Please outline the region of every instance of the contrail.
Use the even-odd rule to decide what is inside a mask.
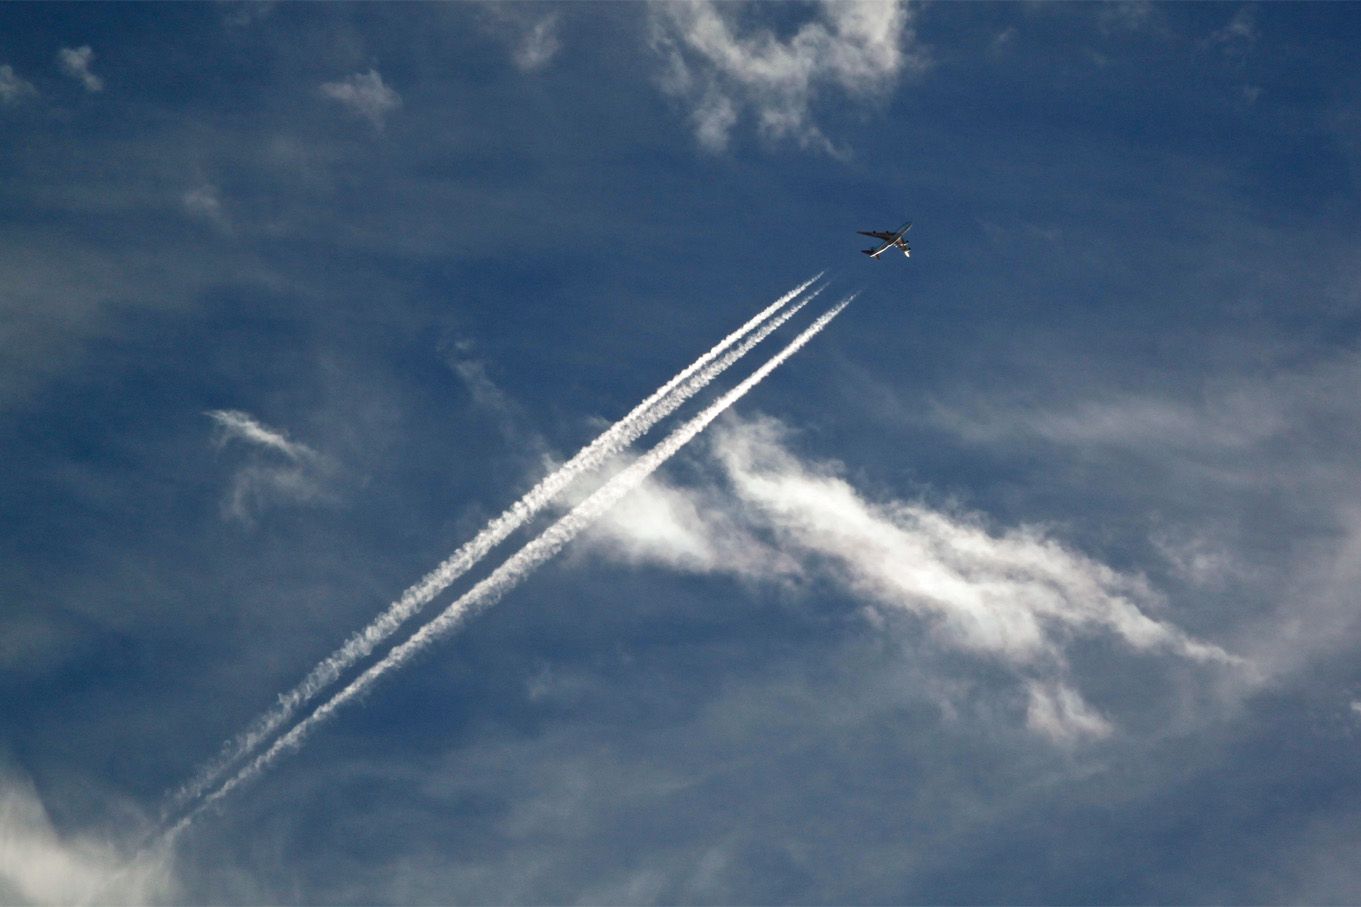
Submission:
[[[417,653],[445,635],[467,617],[495,603],[536,568],[555,554],[697,435],[715,419],[806,344],[855,298],[851,295],[826,312],[771,359],[697,415],[680,426],[646,454],[616,474],[601,488],[531,541],[443,611],[321,705],[201,801],[164,834],[167,844],[186,828],[198,814],[242,784],[254,779],[287,751],[298,748],[310,732],[335,713],[339,707],[363,693],[383,675],[405,664]]]
[[[784,312],[779,311],[822,276],[821,272],[773,302],[650,395],[560,467],[539,481],[534,487],[440,565],[408,589],[379,616],[321,662],[293,689],[280,695],[276,705],[253,722],[249,728],[226,743],[220,753],[174,794],[167,814],[179,810],[218,781],[240,759],[251,752],[288,721],[302,705],[336,681],[345,670],[363,658],[466,571],[551,502],[572,481],[616,455],[703,388],[821,292],[821,288]]]

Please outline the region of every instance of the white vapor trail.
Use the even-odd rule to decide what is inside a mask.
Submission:
[[[451,631],[466,617],[495,603],[545,561],[557,554],[561,549],[707,427],[710,423],[806,344],[854,299],[854,294],[835,305],[753,373],[670,434],[647,453],[613,476],[608,482],[521,549],[408,638],[321,705],[207,796],[164,834],[166,844],[184,830],[199,813],[241,785],[257,777],[286,751],[298,748],[310,732],[336,712],[339,707],[363,693],[383,675],[405,664],[416,654]]]
[[[174,794],[167,814],[181,809],[219,781],[239,759],[252,752],[290,719],[300,707],[338,679],[343,672],[370,653],[426,604],[551,502],[570,483],[622,451],[711,382],[821,292],[821,288],[783,312],[779,311],[821,277],[821,272],[770,304],[659,388],[570,459],[541,480],[517,502],[493,520],[440,565],[409,588],[381,614],[313,668],[297,686],[278,697],[278,703],[225,745],[220,753]]]

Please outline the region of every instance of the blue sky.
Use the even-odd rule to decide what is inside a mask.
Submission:
[[[0,702],[0,899],[6,902],[343,903],[901,903],[1356,902],[1361,896],[1361,679],[1356,591],[1361,575],[1361,192],[1361,16],[1352,5],[1151,4],[41,5],[0,6]],[[522,584],[394,671],[166,840],[174,793],[316,665],[576,450],[757,311],[821,271],[827,288],[789,323],[637,446],[582,480],[420,614],[426,620],[849,293],[860,295],[829,327]],[[913,258],[865,259],[856,232],[910,219]]]

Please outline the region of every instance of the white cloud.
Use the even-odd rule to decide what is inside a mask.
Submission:
[[[353,114],[365,118],[377,129],[382,129],[387,114],[399,108],[403,102],[397,92],[385,84],[380,74],[372,68],[366,73],[355,73],[340,81],[323,83],[319,90],[327,97],[337,101],[349,109]]]
[[[1028,526],[993,535],[977,517],[944,513],[916,503],[868,501],[829,466],[801,462],[782,445],[783,426],[765,419],[720,434],[714,448],[736,493],[774,529],[778,539],[828,560],[849,587],[885,606],[902,609],[926,618],[949,643],[1021,665],[1060,656],[1065,638],[1077,632],[1108,632],[1136,650],[1163,649],[1196,659],[1226,659],[1220,650],[1191,640],[1174,628],[1149,617],[1139,605],[1157,605],[1157,598],[1138,577],[1123,575],[1046,537],[1041,530]]]
[[[1361,357],[1348,354],[1297,372],[1281,370],[1264,375],[1224,376],[1205,381],[1202,386],[1163,395],[1092,391],[1079,397],[1044,404],[1003,396],[990,400],[977,399],[937,403],[933,419],[969,440],[984,442],[1030,437],[1057,444],[1211,461],[1233,452],[1233,464],[1249,467],[1241,472],[1223,469],[1224,476],[1239,481],[1258,467],[1247,458],[1314,424],[1354,425],[1358,409],[1354,389],[1361,376]]]
[[[528,425],[522,407],[494,381],[484,360],[478,356],[475,342],[466,338],[454,338],[446,342],[443,351],[446,362],[463,384],[474,404],[494,419],[499,433],[521,453],[528,456],[537,469],[551,470],[562,464],[555,462],[542,437]]]
[[[508,46],[511,62],[522,72],[528,73],[546,68],[557,56],[562,49],[560,12],[540,14],[541,7],[534,4],[501,4],[489,3],[480,5],[478,21],[488,33]]]
[[[527,72],[540,69],[548,65],[561,49],[561,41],[558,35],[558,16],[550,15],[537,21],[524,35],[514,50],[513,57],[516,66],[523,71]]]
[[[1150,539],[1158,553],[1165,559],[1175,576],[1192,586],[1206,588],[1223,588],[1230,580],[1246,577],[1250,571],[1222,543],[1206,535],[1180,531],[1155,533]]]
[[[280,502],[307,503],[328,499],[325,490],[312,473],[300,468],[288,468],[270,465],[252,464],[241,467],[233,476],[230,489],[223,507],[225,515],[249,525],[260,512]]]
[[[1361,356],[1354,351],[1278,349],[1274,345],[1253,350],[1247,364],[1138,394],[1125,390],[1131,383],[1156,389],[1160,380],[1144,375],[1119,375],[1117,386],[1103,388],[1098,377],[1056,391],[1049,400],[1027,399],[1006,389],[940,406],[936,422],[1010,460],[1041,458],[1044,480],[1069,484],[1068,493],[1109,495],[1134,503],[1125,526],[1154,523],[1147,539],[1165,561],[1169,579],[1189,596],[1236,600],[1219,621],[1227,647],[1249,659],[1254,671],[1239,673],[1249,689],[1313,669],[1320,659],[1355,646],[1361,632],[1354,594],[1361,577],[1361,403]]]
[[[921,71],[927,64],[926,54],[915,43],[910,10],[901,3],[857,2],[825,2],[819,8],[818,18],[801,26],[796,33],[784,41],[766,28],[740,33],[732,8],[708,2],[651,5],[653,47],[664,59],[665,69],[659,81],[663,90],[689,104],[699,142],[709,151],[723,151],[742,112],[751,113],[761,134],[772,139],[794,139],[802,145],[829,152],[837,150],[812,119],[812,107],[820,95],[833,88],[857,101],[883,97],[904,71]]]
[[[247,413],[236,410],[213,410],[206,414],[218,424],[221,430],[220,441],[224,443],[229,440],[237,439],[275,451],[294,461],[316,458],[315,452],[301,443],[288,440],[285,434],[265,426]]]
[[[1351,482],[1350,453],[1361,440],[1361,411],[1355,389],[1361,378],[1361,355],[1349,353],[1319,360],[1305,369],[1269,368],[1262,373],[1226,374],[1204,379],[1200,385],[1159,394],[1140,394],[1084,388],[1074,397],[1039,403],[1004,393],[992,398],[961,399],[936,404],[933,420],[969,440],[988,444],[1030,438],[1081,450],[1139,457],[1168,466],[1193,469],[1200,479],[1210,478],[1233,486],[1285,481],[1298,487],[1313,481],[1332,487],[1342,471]],[[1281,446],[1326,426],[1329,438],[1346,439],[1340,455],[1323,449],[1309,459],[1292,457],[1287,471],[1275,459]],[[1333,464],[1323,454],[1341,460]]]
[[[256,514],[269,506],[280,502],[305,503],[331,500],[333,496],[330,486],[335,471],[332,462],[308,446],[288,439],[284,433],[265,426],[249,414],[234,410],[216,410],[207,413],[218,425],[217,444],[222,445],[234,440],[244,442],[253,450],[248,460],[234,472],[223,508],[226,516],[250,524]]]
[[[738,109],[730,98],[716,89],[710,88],[696,105],[692,115],[698,140],[703,147],[712,150],[720,150],[726,147],[729,133],[738,120]]]
[[[170,893],[171,882],[166,855],[141,854],[128,860],[111,843],[86,837],[64,840],[54,828],[46,810],[30,780],[8,774],[0,777],[0,889],[7,899],[16,897],[23,902],[38,904],[143,903],[164,898]]]
[[[675,489],[652,477],[608,512],[590,532],[582,548],[604,551],[616,559],[635,564],[656,563],[675,569],[704,573],[732,573],[753,579],[785,581],[801,578],[803,571],[798,561],[753,535],[749,529],[724,508],[714,507],[707,497],[692,490]],[[589,488],[577,492],[583,500]]]
[[[64,73],[80,82],[87,91],[93,93],[103,91],[103,80],[91,71],[91,67],[95,54],[89,44],[76,48],[62,48],[59,52],[57,58],[60,67]]]
[[[994,533],[976,516],[942,512],[917,503],[869,500],[839,475],[836,465],[804,462],[788,450],[780,422],[767,420],[731,421],[716,432],[710,448],[724,475],[722,486],[676,489],[654,481],[619,505],[587,538],[585,548],[627,562],[653,562],[677,569],[729,573],[754,581],[832,582],[863,602],[874,619],[899,613],[918,621],[938,647],[986,659],[1013,671],[1030,692],[1026,723],[1035,731],[1058,741],[1098,738],[1110,732],[1110,726],[1067,681],[1067,647],[1079,637],[1107,636],[1131,652],[1162,652],[1198,662],[1229,664],[1237,661],[1219,648],[1193,639],[1175,627],[1149,615],[1161,600],[1140,577],[1121,573],[1068,548],[1031,525]]]
[[[489,376],[485,363],[475,355],[475,343],[466,339],[457,339],[452,343],[445,360],[464,384],[473,400],[478,406],[500,415],[518,415],[518,408],[498,385]]]
[[[36,94],[36,90],[32,84],[18,76],[10,65],[4,63],[0,68],[0,104],[13,104],[28,96]]]
[[[1109,721],[1098,713],[1074,690],[1066,684],[1032,681],[1027,684],[1028,698],[1027,725],[1031,730],[1058,743],[1070,743],[1109,736],[1113,729]]]

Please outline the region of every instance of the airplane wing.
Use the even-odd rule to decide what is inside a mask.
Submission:
[[[861,235],[865,235],[884,241],[890,241],[896,238],[897,234],[889,232],[873,231],[856,231]]]

